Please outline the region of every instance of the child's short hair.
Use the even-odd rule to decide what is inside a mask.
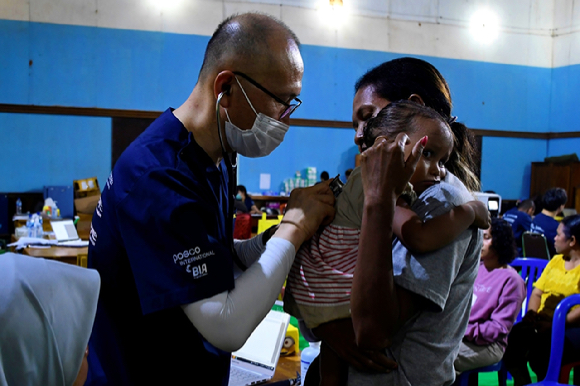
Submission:
[[[448,127],[451,134],[453,134],[447,122],[433,109],[409,100],[400,100],[402,101],[393,102],[389,104],[384,108],[374,117],[369,119],[363,130],[363,141],[367,147],[373,146],[375,139],[380,136],[385,136],[389,138],[393,138],[401,132],[409,133],[413,133],[419,128],[416,122],[416,118],[423,118],[436,120]]]

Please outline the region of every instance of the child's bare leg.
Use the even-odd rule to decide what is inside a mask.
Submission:
[[[321,379],[320,386],[344,386],[347,384],[348,374],[348,364],[340,358],[338,356],[328,345],[322,342],[320,356],[320,375]]]

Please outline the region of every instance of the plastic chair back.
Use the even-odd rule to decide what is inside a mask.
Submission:
[[[560,302],[556,308],[553,319],[552,326],[552,337],[550,359],[547,374],[544,380],[531,385],[553,386],[565,384],[559,383],[558,384],[563,353],[564,339],[566,316],[571,308],[576,305],[580,305],[580,294],[576,294],[567,297]]]
[[[517,258],[512,261],[511,266],[521,268],[520,274],[526,285],[526,298],[522,306],[521,310],[516,319],[516,323],[520,321],[527,311],[527,305],[533,289],[533,283],[539,279],[549,260],[527,257],[525,258]]]
[[[283,217],[282,215],[278,215],[278,219],[268,219],[266,218],[267,214],[263,212],[262,214],[262,218],[258,221],[258,228],[257,233],[259,234],[263,232],[272,226],[280,223]]]
[[[547,241],[544,235],[540,233],[530,232],[524,232],[522,236],[522,251],[524,257],[531,257],[549,260],[551,259],[551,255],[548,248]]]
[[[491,365],[470,370],[464,372],[459,375],[456,380],[454,384],[456,386],[469,386],[469,379],[472,374],[476,373],[478,374],[484,372],[498,372],[498,386],[506,386],[506,379],[507,371],[503,370],[506,374],[501,373],[503,368],[501,360],[498,362]]]

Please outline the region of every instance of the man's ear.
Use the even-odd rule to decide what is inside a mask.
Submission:
[[[219,72],[213,82],[213,89],[214,97],[217,98],[221,92],[224,94],[220,102],[220,106],[225,108],[229,107],[230,102],[230,98],[227,97],[231,95],[231,90],[233,82],[235,82],[235,76],[232,71],[227,70]]]
[[[419,104],[425,106],[425,102],[423,100],[420,95],[416,94],[411,94],[408,99],[409,100]]]
[[[571,236],[570,241],[570,247],[573,248],[574,248],[577,244],[575,236]]]

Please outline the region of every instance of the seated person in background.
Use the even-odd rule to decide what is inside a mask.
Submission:
[[[336,201],[336,216],[332,223],[301,246],[288,277],[284,300],[285,310],[296,317],[303,320],[309,329],[330,321],[350,317],[350,298],[353,276],[358,254],[364,199],[360,168],[356,168]],[[417,168],[405,193],[408,204],[402,197],[398,201],[393,224],[394,232],[412,253],[423,253],[436,250],[449,244],[472,224],[485,228],[489,225],[489,212],[482,202],[475,200],[459,206],[440,216],[424,222],[410,207],[415,198],[429,187],[436,185],[445,178],[444,164],[453,148],[453,137],[448,125],[438,113],[431,109],[410,101],[402,101],[389,104],[374,118],[370,119],[365,130],[365,142],[370,146],[379,135],[394,139],[400,132],[406,132],[427,144],[423,153],[424,161],[433,165],[426,170],[424,166]],[[332,362],[327,360],[333,352],[322,343],[321,374],[324,384],[343,384],[347,375],[336,370],[338,366],[346,371],[347,367],[336,362],[337,358],[331,358]],[[335,382],[328,382],[329,378],[339,375]],[[442,136],[441,131],[448,134]]]
[[[554,245],[554,238],[556,235],[559,222],[553,219],[561,213],[567,201],[567,195],[565,190],[561,188],[550,188],[544,195],[542,200],[543,206],[541,213],[537,214],[532,221],[531,230],[533,232],[544,234],[545,235],[550,255],[553,256],[556,252]]]
[[[529,299],[528,310],[522,321],[514,326],[508,337],[508,345],[503,360],[506,367],[514,379],[514,386],[519,386],[532,383],[527,367],[528,360],[539,381],[546,376],[550,355],[552,321],[555,309],[561,300],[573,294],[580,293],[580,215],[575,215],[564,218],[558,227],[555,239],[555,250],[560,254],[553,257],[534,286],[535,287]],[[567,315],[563,358],[562,363],[568,363],[580,360],[580,307],[575,307]]]
[[[512,228],[514,238],[519,252],[521,252],[522,242],[522,234],[526,231],[530,231],[532,222],[532,216],[535,210],[535,205],[534,201],[530,199],[526,199],[521,202],[515,207],[503,214],[502,218],[510,224]]]
[[[326,171],[322,171],[320,175],[320,181],[316,184],[324,182],[329,180],[329,173]]]
[[[474,285],[472,306],[468,326],[461,344],[458,356],[454,362],[455,370],[459,373],[476,368],[490,365],[496,363],[502,359],[507,343],[507,337],[513,326],[526,295],[525,283],[516,270],[508,265],[516,257],[516,250],[511,227],[506,221],[498,218],[492,218],[491,227],[484,231],[479,270]]]
[[[87,359],[88,351],[87,347],[95,316],[100,286],[100,278],[97,271],[59,262],[9,253],[0,255],[0,385],[39,385],[52,386],[68,385],[79,386],[85,384],[88,368]]]
[[[245,205],[247,209],[247,213],[248,212],[252,214],[260,214],[262,213],[256,206],[254,202],[250,196],[247,193],[246,187],[242,185],[238,185],[237,190],[236,201],[242,201]],[[237,204],[236,207],[237,209]]]
[[[353,170],[354,169],[350,168],[345,171],[345,181],[348,181],[348,179],[350,176]]]

